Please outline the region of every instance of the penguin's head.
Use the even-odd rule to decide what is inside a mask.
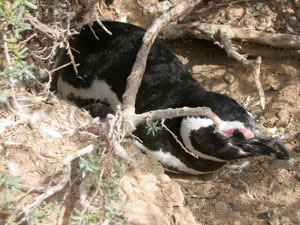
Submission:
[[[269,155],[274,157],[279,160],[290,160],[290,152],[285,145],[274,138],[265,134],[260,130],[258,128],[257,124],[252,115],[233,99],[224,95],[211,92],[208,92],[204,97],[202,96],[198,106],[203,106],[210,107],[213,112],[221,119],[219,131],[214,132],[215,126],[214,122],[210,118],[204,117],[186,117],[182,119],[180,131],[182,140],[187,148],[202,158],[218,161],[228,161],[248,157],[262,155]]]

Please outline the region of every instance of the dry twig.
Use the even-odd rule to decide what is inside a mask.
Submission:
[[[60,31],[55,29],[53,29],[42,23],[36,18],[29,14],[26,14],[24,18],[29,21],[30,24],[36,29],[52,38],[54,38],[56,41],[60,36]]]
[[[60,181],[56,186],[50,187],[42,194],[35,198],[35,200],[31,203],[24,207],[21,213],[11,220],[9,221],[13,221],[18,218],[23,218],[17,223],[19,224],[23,222],[24,222],[25,218],[26,217],[22,216],[28,213],[33,209],[37,207],[46,199],[52,196],[56,193],[63,189],[70,180],[71,172],[71,163],[73,160],[90,153],[94,150],[94,146],[92,145],[88,145],[88,146],[80,150],[73,154],[67,156],[63,161],[63,177]]]

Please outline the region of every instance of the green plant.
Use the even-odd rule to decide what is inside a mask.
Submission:
[[[94,151],[87,157],[80,157],[79,168],[79,169],[82,174],[82,178],[85,178],[88,172],[92,173],[93,177],[98,177],[98,172],[100,169],[101,156],[98,155],[96,151]],[[97,184],[97,179],[95,181]]]
[[[74,216],[72,216],[72,224],[82,225],[91,224],[97,224],[101,220],[109,222],[109,224],[121,225],[125,223],[122,217],[121,217],[116,209],[110,207],[111,201],[115,200],[119,200],[119,179],[123,176],[123,172],[121,168],[118,164],[114,163],[112,166],[113,171],[113,176],[109,176],[105,179],[102,179],[101,182],[100,187],[102,191],[102,196],[103,208],[100,209],[100,214],[88,210],[84,211],[81,211],[76,208],[74,210]],[[94,186],[100,182],[99,178],[101,169],[101,156],[94,152],[85,158],[81,157],[79,165],[81,173],[83,178],[89,174],[93,180]]]
[[[146,123],[147,134],[148,136],[151,132],[154,137],[158,131],[162,129],[158,124],[159,121],[155,121],[147,120]]]
[[[10,214],[10,213],[14,212],[14,211],[16,208],[16,203],[13,201],[8,201],[10,202],[6,202],[2,204],[0,204],[0,212],[5,212],[6,214]]]
[[[60,214],[60,210],[58,208],[63,202],[56,201],[52,203],[48,203],[44,201],[43,201],[39,207],[33,210],[32,210],[25,215],[26,220],[30,223],[28,224],[49,224],[52,222],[49,218],[51,214],[53,214],[54,210],[57,214]]]
[[[119,197],[119,179],[123,176],[123,172],[119,164],[114,163],[113,166],[113,172],[114,176],[104,182],[103,185],[102,189],[103,193],[103,200],[104,206],[102,210],[103,216],[104,218],[108,220],[109,224],[120,225],[125,224],[125,222],[122,217],[118,212],[116,209],[110,207],[110,205],[111,201],[116,200],[120,200]]]
[[[18,177],[11,177],[7,176],[5,172],[4,171],[0,171],[0,189],[4,188],[5,190],[4,199],[1,200],[5,202],[3,203],[6,203],[8,198],[9,198],[13,197],[11,196],[21,191],[18,189],[22,187],[22,185],[18,183]]]
[[[9,94],[6,93],[7,88],[15,83],[15,79],[24,79],[33,78],[34,76],[32,71],[34,66],[28,64],[26,60],[26,53],[29,49],[20,44],[22,37],[21,33],[31,29],[31,25],[28,23],[26,23],[24,17],[26,13],[29,13],[29,10],[37,10],[37,6],[30,2],[26,0],[15,0],[5,1],[1,0],[0,3],[0,17],[1,29],[4,31],[2,35],[1,40],[0,50],[2,50],[5,55],[6,61],[4,65],[3,63],[4,69],[0,73],[0,101],[5,101]]]
[[[100,216],[94,213],[84,212],[82,212],[75,208],[74,210],[76,214],[76,216],[72,216],[72,220],[73,220],[71,224],[84,225],[92,223],[96,223],[100,221]]]

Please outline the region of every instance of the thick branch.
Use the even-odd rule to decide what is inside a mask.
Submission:
[[[196,22],[191,23],[172,25],[163,30],[160,34],[164,38],[169,40],[183,38],[192,38],[203,39],[211,41],[215,41],[215,35],[221,30],[225,30],[227,33],[230,39],[237,40],[242,40],[252,42],[277,48],[296,49],[300,49],[300,35],[288,34],[270,33],[266,32],[240,28],[235,28],[228,25],[219,25]]]
[[[143,73],[144,73],[146,65],[147,57],[151,47],[157,35],[161,28],[165,26],[171,21],[182,15],[184,13],[191,9],[197,4],[201,2],[201,0],[188,0],[183,2],[164,14],[154,21],[150,28],[146,32],[143,39],[143,43],[137,55],[136,60],[131,73],[127,80],[126,90],[123,96],[123,111],[131,111],[133,114],[135,109],[134,107],[137,93],[141,83]]]

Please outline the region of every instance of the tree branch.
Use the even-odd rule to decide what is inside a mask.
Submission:
[[[136,57],[136,61],[133,66],[132,71],[130,75],[127,79],[127,84],[125,93],[123,95],[123,110],[127,112],[127,110],[134,114],[135,108],[135,102],[137,93],[141,83],[143,74],[145,70],[147,58],[148,54],[153,43],[161,28],[167,25],[171,21],[177,18],[186,12],[191,9],[197,4],[198,4],[203,0],[188,0],[178,5],[155,20],[147,31],[144,36],[142,45]]]
[[[229,38],[233,40],[246,41],[269,46],[277,48],[294,49],[300,49],[300,35],[288,34],[270,33],[262,31],[232,27],[229,25],[223,25],[211,24],[196,22],[189,23],[179,24],[169,26],[159,33],[165,39],[171,40],[183,38],[192,38],[203,39],[211,41],[216,41],[215,36],[220,30],[226,31]]]

